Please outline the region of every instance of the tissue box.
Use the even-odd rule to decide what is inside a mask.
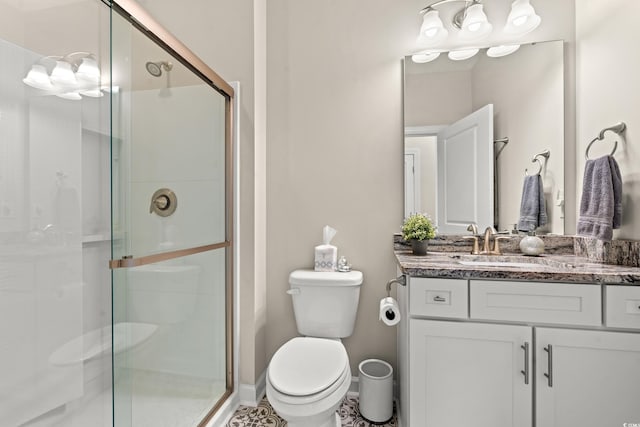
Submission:
[[[336,271],[337,267],[337,247],[330,245],[320,245],[315,247],[315,256],[314,271]]]

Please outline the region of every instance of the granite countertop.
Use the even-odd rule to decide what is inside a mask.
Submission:
[[[493,279],[577,283],[590,283],[640,285],[640,268],[636,267],[598,263],[587,258],[570,254],[546,254],[535,257],[515,254],[499,255],[472,255],[467,252],[455,251],[450,252],[440,251],[428,252],[426,256],[414,256],[409,249],[397,247],[394,251],[398,263],[402,272],[410,276],[467,279]]]

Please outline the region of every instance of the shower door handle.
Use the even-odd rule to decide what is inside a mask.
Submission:
[[[129,268],[156,263],[173,259],[194,255],[200,253],[217,249],[231,247],[231,241],[225,241],[223,242],[196,247],[171,251],[138,257],[134,257],[133,255],[126,255],[119,259],[113,259],[109,261],[109,268],[112,269]]]

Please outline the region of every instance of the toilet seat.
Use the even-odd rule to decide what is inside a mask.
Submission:
[[[349,362],[346,350],[340,341],[331,340],[322,338],[302,337],[296,337],[284,344],[274,355],[269,365],[268,372],[268,378],[269,382],[282,399],[294,404],[301,404],[313,402],[319,400],[335,391],[345,380],[345,375],[350,376]]]

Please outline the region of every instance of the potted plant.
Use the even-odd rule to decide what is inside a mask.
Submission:
[[[402,229],[402,236],[405,241],[411,242],[413,253],[415,255],[426,255],[428,240],[434,238],[436,234],[436,228],[428,215],[417,213],[409,216],[404,222]]]

